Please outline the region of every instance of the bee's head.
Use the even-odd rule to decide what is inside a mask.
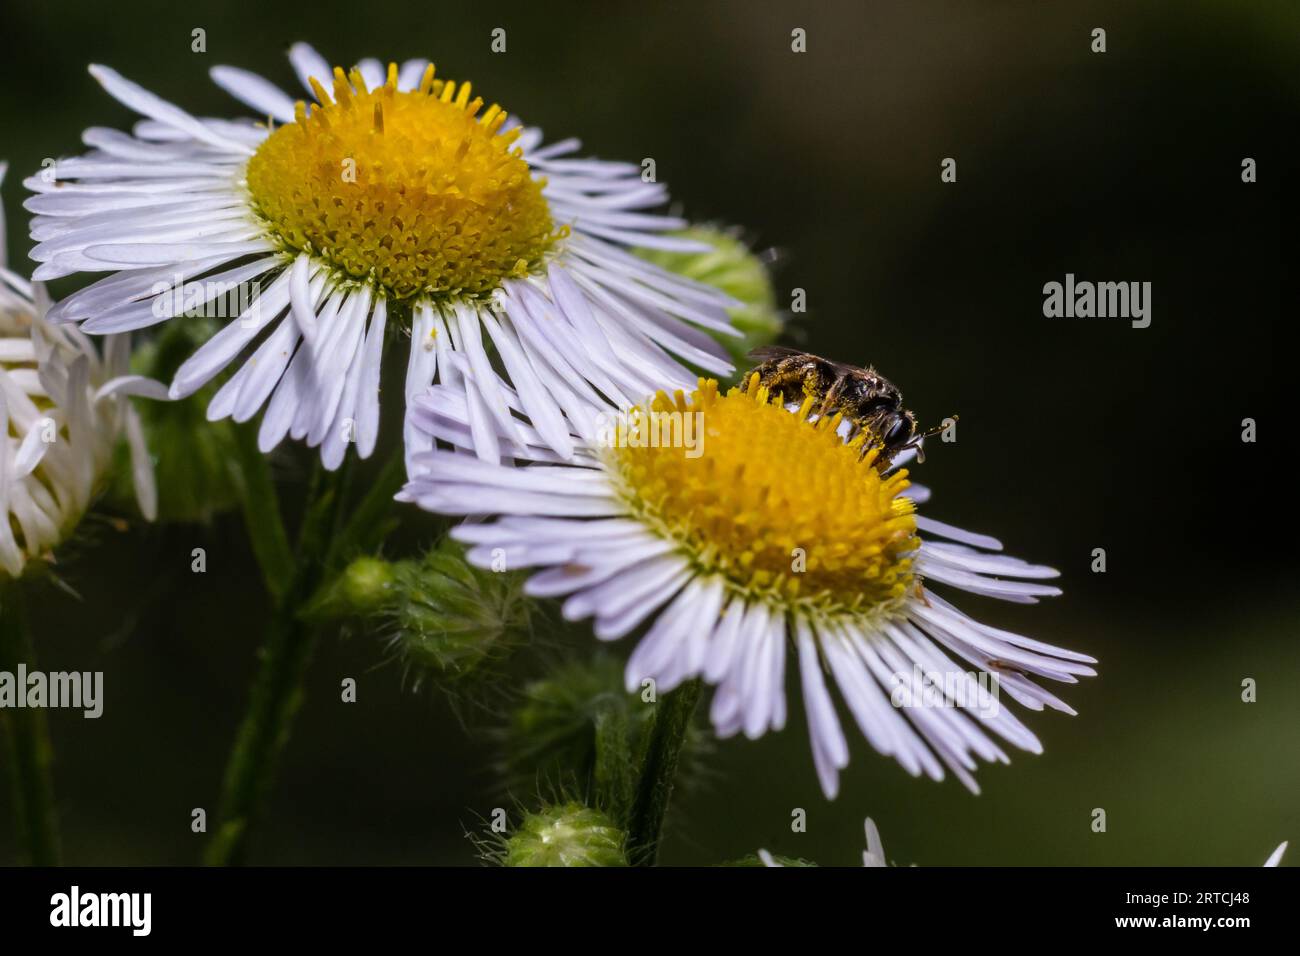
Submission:
[[[882,446],[881,459],[890,463],[894,456],[909,448],[916,448],[918,463],[923,463],[925,459],[922,443],[925,438],[940,432],[957,421],[957,415],[946,418],[939,425],[924,432],[918,431],[913,413],[904,409],[894,414],[892,420],[882,422],[882,427],[876,431]]]
[[[886,453],[891,456],[900,451],[911,442],[916,433],[916,420],[912,412],[906,409],[890,410],[881,418],[875,431]]]

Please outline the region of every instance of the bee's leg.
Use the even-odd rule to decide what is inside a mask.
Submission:
[[[822,370],[814,368],[809,371],[809,376],[813,381],[811,395],[821,393],[822,399],[817,413],[819,417],[827,417],[839,408],[840,400],[843,390],[843,378],[833,378],[828,383],[828,373]]]
[[[866,457],[867,452],[874,448],[879,450],[876,458],[872,463],[872,467],[882,474],[890,468],[893,458],[893,453],[877,441],[870,440],[863,443],[862,450],[859,457],[859,461]]]
[[[753,368],[746,377],[747,378],[752,375],[758,375],[758,385],[761,387],[769,387],[773,378],[775,370],[773,362],[765,362]]]
[[[770,362],[758,367],[754,370],[759,376],[758,383],[759,387],[767,389],[770,395],[776,396],[784,403],[788,401],[787,394],[791,378],[789,370],[783,367],[785,360],[778,362]]]
[[[776,395],[784,405],[797,400],[801,402],[807,391],[808,372],[802,363],[795,358],[786,358],[776,364],[766,383],[770,393]]]

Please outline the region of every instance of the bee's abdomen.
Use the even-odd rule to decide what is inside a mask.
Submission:
[[[811,356],[791,356],[776,361],[765,363],[756,368],[761,384],[787,401],[796,401],[809,393],[821,399],[835,382],[835,370],[829,363]]]

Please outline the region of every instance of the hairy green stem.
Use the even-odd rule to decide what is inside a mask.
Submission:
[[[669,694],[658,705],[644,746],[640,778],[629,821],[628,832],[629,860],[636,866],[653,866],[656,862],[665,819],[671,797],[680,756],[701,692],[701,680],[695,679],[685,683]]]
[[[628,738],[628,719],[622,707],[608,706],[600,709],[594,716],[595,762],[592,775],[595,805],[622,826],[626,826],[632,805],[636,784]]]
[[[387,518],[394,496],[401,488],[406,476],[404,457],[400,445],[372,481],[366,493],[355,507],[350,509],[348,519],[329,543],[328,560],[332,567],[341,567],[359,554],[373,551],[383,540],[395,522]]]
[[[204,859],[209,865],[242,865],[247,859],[250,834],[265,808],[279,756],[288,739],[294,717],[302,704],[304,678],[315,647],[316,628],[298,615],[329,572],[326,559],[331,537],[341,518],[343,474],[325,472],[318,464],[313,476],[291,572],[273,612],[248,707],[226,767],[218,826]]]
[[[375,548],[388,527],[384,517],[405,474],[400,447],[371,482],[365,495],[348,513],[344,509],[353,463],[351,455],[337,474],[316,466],[295,551],[289,553],[274,489],[264,459],[249,445],[243,466],[248,497],[245,513],[255,550],[274,601],[274,609],[247,710],[226,767],[218,826],[204,858],[209,865],[238,865],[246,862],[251,829],[256,825],[269,796],[278,759],[288,740],[294,717],[302,704],[304,679],[315,648],[316,627],[302,615],[315,595],[355,553]]]
[[[3,722],[8,732],[17,841],[29,863],[39,866],[54,866],[60,863],[60,840],[52,777],[53,752],[44,708],[5,709]],[[32,670],[37,666],[34,651],[25,623],[18,581],[6,580],[0,591],[0,668],[16,674],[20,662]],[[26,688],[19,687],[17,693],[26,693]]]

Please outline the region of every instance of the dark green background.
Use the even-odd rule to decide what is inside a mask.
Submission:
[[[809,759],[795,681],[786,732],[717,746],[712,779],[680,802],[665,862],[708,863],[765,848],[839,865],[858,861],[863,815],[874,815],[895,861],[938,864],[1259,864],[1281,838],[1300,839],[1300,683],[1291,472],[1282,469],[1295,438],[1293,400],[1283,401],[1281,324],[1294,320],[1293,258],[1283,258],[1283,205],[1296,165],[1279,144],[1295,128],[1300,21],[1293,3],[861,3],[520,4],[136,2],[4,2],[0,17],[0,151],[14,166],[4,193],[13,259],[28,249],[15,174],[77,150],[80,129],[132,121],[85,73],[86,62],[103,62],[200,115],[238,115],[242,109],[207,80],[206,68],[222,62],[259,71],[299,95],[283,50],[306,38],[333,61],[423,55],[555,138],[577,134],[594,155],[638,160],[649,155],[689,216],[743,225],[756,246],[778,250],[778,289],[805,288],[809,305],[789,336],[823,355],[878,367],[899,383],[923,422],[960,413],[959,443],[938,446],[916,476],[937,492],[927,514],[1002,537],[1013,553],[1061,567],[1065,596],[1035,608],[961,599],[985,620],[1098,656],[1101,677],[1062,691],[1081,715],[1028,715],[1047,752],[980,771],[983,796],[909,777],[850,732],[853,760],[836,803],[822,799]],[[50,590],[32,598],[44,668],[106,671],[106,712],[98,722],[52,714],[67,860],[74,863],[189,863],[199,856],[189,810],[215,806],[221,765],[245,696],[266,604],[237,515],[204,527],[90,527],[96,542],[61,570],[85,598],[76,606]],[[434,696],[404,692],[373,637],[324,640],[255,860],[268,863],[470,863],[474,853],[462,830],[496,806],[490,751]],[[1065,276],[1153,282],[1154,324],[1139,332],[1122,321],[1044,319],[1041,286]],[[299,496],[306,457],[295,447],[275,459],[287,498]],[[406,513],[407,545],[433,532],[423,516]],[[339,703],[339,680],[358,678],[359,703]],[[189,573],[190,548],[208,549],[208,574]],[[939,161],[957,158],[959,183],[940,184]],[[1258,444],[1238,440],[1244,416],[1259,420]],[[507,28],[508,54],[490,53],[489,31]],[[1106,27],[1109,52],[1091,55],[1089,32]],[[1092,548],[1107,548],[1109,572],[1089,573]],[[790,29],[808,30],[808,53],[790,53]],[[1240,183],[1244,156],[1259,161],[1259,183]],[[808,810],[808,833],[789,832],[793,807]],[[192,28],[207,29],[207,55],[190,52]],[[1108,833],[1090,832],[1091,810],[1107,809]],[[1239,701],[1244,677],[1258,681],[1258,703]],[[9,828],[0,828],[0,862],[14,858]]]

